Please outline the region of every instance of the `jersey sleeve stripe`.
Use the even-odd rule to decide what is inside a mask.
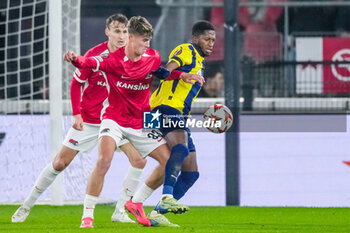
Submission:
[[[77,68],[76,67],[75,72],[78,76],[81,76],[81,73],[79,69]]]
[[[169,60],[174,61],[177,63],[178,63],[178,64],[180,67],[183,66],[183,62],[182,61],[179,57],[175,56],[174,56]]]
[[[96,60],[97,64],[96,69],[93,69],[94,72],[98,71],[100,66],[100,62],[99,61],[96,57],[92,57]]]
[[[77,81],[80,83],[85,83],[85,80],[83,80],[79,79],[76,73],[75,72],[73,76],[76,80]]]

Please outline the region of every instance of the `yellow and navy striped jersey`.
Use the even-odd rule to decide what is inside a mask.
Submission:
[[[194,84],[187,83],[182,80],[174,79],[176,80],[162,80],[157,89],[151,96],[150,104],[152,109],[160,105],[167,105],[176,109],[177,109],[185,115],[189,115],[190,113],[192,103],[195,99],[199,92],[201,88],[200,84],[197,82]],[[196,47],[196,46],[190,43],[178,45],[170,54],[169,57],[169,62],[172,61],[176,62],[180,66],[176,69],[187,73],[198,74],[203,75],[204,67],[205,63],[204,58],[201,53]]]

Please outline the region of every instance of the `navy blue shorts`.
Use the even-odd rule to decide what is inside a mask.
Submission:
[[[186,120],[182,113],[178,110],[169,106],[165,105],[161,105],[156,107],[151,111],[153,112],[159,110],[160,113],[162,113],[162,118],[164,117],[168,117],[171,122],[176,123],[175,127],[174,124],[169,125],[169,127],[162,127],[159,129],[163,135],[164,136],[165,136],[170,132],[178,129],[182,129],[187,131],[188,137],[188,147],[190,152],[196,152],[195,147],[191,133],[190,129],[186,126]],[[182,122],[182,124],[180,123],[178,122]]]

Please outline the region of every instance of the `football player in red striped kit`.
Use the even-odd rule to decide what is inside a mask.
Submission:
[[[12,222],[24,222],[28,216],[37,199],[53,182],[59,173],[63,171],[70,163],[79,151],[88,152],[94,148],[98,141],[99,128],[101,121],[100,116],[104,101],[108,95],[106,82],[102,72],[95,72],[91,69],[76,69],[73,76],[71,84],[71,101],[73,113],[73,121],[72,126],[65,138],[61,149],[51,163],[44,168],[35,183],[30,194],[12,217]],[[125,212],[124,205],[127,200],[132,196],[135,190],[130,187],[140,177],[146,162],[135,148],[126,140],[122,140],[118,146],[129,158],[131,165],[126,176],[116,208],[111,221],[122,222],[133,222]],[[108,38],[106,42],[99,44],[88,51],[84,56],[106,56],[121,47],[125,46],[128,40],[128,33],[127,26],[128,20],[123,14],[114,14],[106,19],[106,26],[105,33]],[[131,177],[134,181],[129,181]]]

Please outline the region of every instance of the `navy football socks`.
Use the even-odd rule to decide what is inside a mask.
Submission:
[[[163,194],[173,194],[175,183],[176,185],[178,175],[179,175],[181,168],[183,162],[189,153],[188,147],[182,144],[177,144],[172,148],[170,157],[166,165],[165,172],[164,185],[163,190]]]

